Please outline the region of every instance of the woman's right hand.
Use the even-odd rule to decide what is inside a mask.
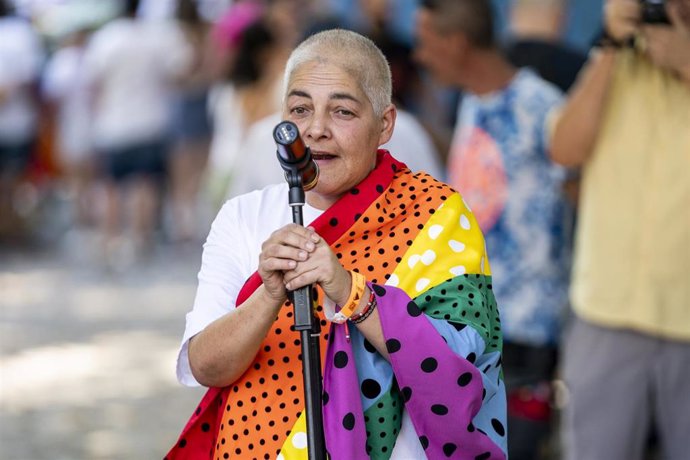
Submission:
[[[623,43],[633,36],[637,32],[641,18],[641,9],[638,0],[607,0],[604,9],[604,25],[607,35],[618,42]]]
[[[281,305],[287,299],[287,291],[285,286],[284,273],[295,268],[298,262],[305,261],[315,249],[320,237],[310,228],[306,228],[296,224],[289,224],[272,233],[270,237],[263,243],[259,259],[258,272],[262,279],[267,295]]]

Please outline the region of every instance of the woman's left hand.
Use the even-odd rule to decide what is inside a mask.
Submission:
[[[339,305],[343,305],[348,299],[351,288],[351,275],[340,263],[338,259],[324,239],[322,237],[314,249],[308,256],[307,260],[298,262],[295,268],[284,273],[284,282],[288,290],[294,290],[312,284],[318,284],[329,298]]]

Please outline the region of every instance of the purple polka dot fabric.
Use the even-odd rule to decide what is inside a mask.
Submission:
[[[377,298],[380,319],[392,368],[405,404],[405,410],[409,413],[418,436],[428,458],[484,459],[505,459],[505,453],[486,434],[473,428],[472,421],[482,408],[483,386],[481,372],[469,361],[452,351],[425,315],[409,310],[408,305],[411,300],[405,292],[395,287],[374,286]],[[332,459],[347,459],[368,458],[366,447],[366,433],[352,344],[346,340],[344,326],[332,328],[332,342],[327,354],[323,388],[328,395],[328,403],[324,405],[324,421],[327,447]]]

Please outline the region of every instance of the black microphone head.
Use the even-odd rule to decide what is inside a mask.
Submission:
[[[276,143],[283,145],[289,145],[291,144],[300,137],[299,131],[297,127],[293,122],[289,121],[281,121],[274,129],[273,136]]]
[[[297,163],[309,161],[310,157],[308,150],[301,138],[298,127],[292,121],[282,121],[274,128],[273,135],[275,141],[277,145],[277,151],[282,164],[284,162],[291,163]]]
[[[301,139],[298,127],[292,121],[282,121],[273,129],[273,136],[277,146],[277,155],[281,166],[287,175],[290,172],[299,174],[302,180],[302,185],[305,191],[309,190],[315,186],[317,182],[319,173],[318,166],[312,159],[310,150]]]

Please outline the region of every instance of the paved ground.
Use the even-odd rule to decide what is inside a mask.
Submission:
[[[142,459],[162,458],[172,444],[203,393],[202,389],[190,389],[179,386],[174,378],[174,361],[184,325],[184,316],[193,299],[201,249],[198,245],[184,250],[170,247],[159,250],[145,265],[132,267],[120,273],[105,270],[78,240],[57,251],[0,251],[0,458],[5,460]]]

